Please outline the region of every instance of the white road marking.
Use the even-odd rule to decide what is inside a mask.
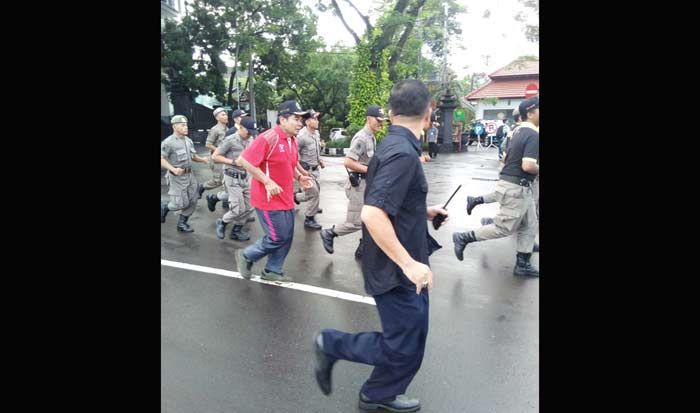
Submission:
[[[250,281],[286,288],[342,299],[344,300],[358,302],[372,305],[376,305],[373,297],[365,296],[324,288],[299,283],[291,282],[285,283],[273,282],[261,279],[259,275],[253,275]],[[235,278],[244,279],[239,272],[232,271],[179,262],[161,259],[161,265],[177,268],[200,272],[225,276]]]

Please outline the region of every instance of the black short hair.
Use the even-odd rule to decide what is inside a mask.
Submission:
[[[400,115],[410,117],[418,117],[423,115],[428,111],[432,98],[427,87],[422,81],[414,79],[406,79],[395,84],[391,91],[389,102],[391,113],[395,116]]]
[[[276,123],[278,125],[280,125],[280,118],[284,118],[286,119],[292,115],[291,113],[287,113],[289,114],[278,115]]]

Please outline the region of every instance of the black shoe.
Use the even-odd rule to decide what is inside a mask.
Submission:
[[[329,254],[333,254],[334,251],[333,246],[333,242],[334,244],[333,238],[337,236],[333,230],[334,229],[325,229],[320,232],[320,236],[322,240],[324,248]]]
[[[314,367],[316,380],[320,388],[324,395],[329,395],[332,391],[331,381],[332,375],[332,369],[334,364],[337,360],[334,358],[328,356],[323,350],[323,337],[321,333],[317,333],[314,339],[314,343],[313,345],[315,357]]]
[[[355,251],[354,255],[356,260],[358,260],[362,259],[363,243],[362,238],[360,238],[358,247],[357,248]]]
[[[222,208],[227,211],[229,210],[229,201],[227,200],[223,201],[222,202]]]
[[[225,234],[225,230],[227,223],[223,222],[221,218],[216,220],[216,234],[217,238],[222,239],[224,239]]]
[[[165,222],[167,214],[169,211],[167,204],[168,203],[161,202],[161,209],[160,222],[163,223]]]
[[[395,400],[380,402],[370,401],[364,394],[360,393],[358,405],[360,409],[367,410],[373,410],[381,408],[393,412],[414,412],[420,410],[421,406],[419,400],[410,398],[404,395],[398,395]]]
[[[217,204],[219,200],[217,196],[217,195],[212,194],[208,194],[206,198],[207,199],[207,203],[208,209],[212,212],[216,211],[215,210],[216,204]]]
[[[256,218],[252,216],[250,216],[246,219],[246,223],[251,223],[256,221]]]
[[[322,228],[322,226],[316,222],[313,216],[309,217],[307,216],[304,222],[304,226],[311,229],[318,230]]]
[[[468,232],[454,232],[453,235],[454,251],[459,261],[463,261],[463,252],[468,243],[476,241],[475,236],[473,230]]]
[[[179,215],[179,219],[177,225],[177,230],[181,232],[185,232],[188,233],[194,232],[194,231],[187,223],[189,216]]]
[[[468,196],[467,201],[467,206],[466,208],[468,215],[471,215],[472,209],[476,206],[484,203],[483,197],[474,197]]]
[[[493,218],[487,217],[483,217],[485,218],[481,218],[481,225],[484,226],[489,225],[494,223],[494,222]]]
[[[250,235],[244,230],[242,225],[234,225],[231,232],[230,237],[231,241],[232,240],[246,241],[250,239]]]
[[[539,244],[537,243],[535,243],[533,248],[533,252],[535,252],[539,253]]]
[[[205,190],[204,185],[200,184],[198,184],[198,190],[197,188],[198,194],[198,199],[201,199],[204,191]]]
[[[244,279],[250,280],[252,276],[252,267],[253,263],[247,260],[243,254],[243,250],[238,250],[236,255],[237,267],[239,272]]]
[[[539,271],[533,267],[530,262],[531,253],[524,253],[518,252],[516,265],[514,271],[514,275],[518,276],[522,276],[539,277]]]

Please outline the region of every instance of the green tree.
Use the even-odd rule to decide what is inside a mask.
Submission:
[[[443,51],[443,36],[442,31],[444,16],[443,6],[444,1],[436,0],[406,0],[384,1],[377,10],[380,16],[375,25],[371,23],[369,17],[361,13],[351,0],[341,0],[350,6],[361,18],[365,26],[364,35],[359,35],[348,25],[337,0],[319,0],[317,6],[321,11],[332,10],[355,40],[357,46],[365,39],[372,39],[369,49],[369,68],[374,70],[377,78],[381,78],[380,67],[385,51],[389,51],[387,69],[391,80],[395,82],[401,79],[397,76],[411,71],[405,67],[396,69],[405,51],[415,50],[415,46],[421,41],[429,45],[435,54],[439,57]],[[454,0],[448,0],[448,36],[461,35],[461,30],[457,21],[458,14],[466,10]],[[416,37],[413,32],[419,22],[421,25],[420,36]],[[406,46],[411,38],[418,39],[413,48]]]
[[[381,29],[375,28],[370,38],[363,41],[356,46],[357,58],[351,74],[350,91],[348,98],[350,109],[348,118],[350,125],[347,132],[359,130],[366,122],[366,109],[368,105],[386,106],[389,96],[392,83],[389,79],[388,69],[389,51],[385,49],[375,69],[371,65],[372,47],[378,38],[382,36]],[[384,136],[386,128],[376,134],[378,141]]]
[[[539,23],[535,24],[531,24],[527,23],[528,17],[528,13],[521,11],[515,16],[515,20],[521,23],[525,23],[523,31],[527,40],[535,43],[539,43]],[[519,0],[520,3],[527,8],[533,11],[539,16],[539,0]]]
[[[325,114],[324,124],[330,121],[331,117],[340,122],[345,121],[349,109],[347,99],[350,81],[348,74],[355,61],[355,54],[352,49],[336,47],[328,51],[322,51],[308,55],[304,61],[299,61],[287,70],[294,70],[294,73],[288,72],[286,76],[280,77],[278,83],[278,93],[286,98],[295,99],[305,108],[312,108]]]
[[[313,39],[315,35],[316,17],[309,7],[302,6],[300,0],[195,0],[188,4],[188,14],[176,28],[167,27],[162,37],[164,57],[162,61],[163,82],[169,90],[174,83],[182,86],[186,93],[198,93],[215,97],[219,100],[231,103],[230,91],[233,85],[229,82],[229,91],[225,89],[223,77],[228,72],[227,61],[235,63],[239,70],[246,70],[251,61],[256,78],[260,76],[264,80],[274,81],[279,73],[283,73],[282,67],[295,59],[302,58],[321,44]],[[188,74],[186,58],[187,53],[194,56],[192,63],[192,75]],[[178,53],[181,58],[176,63],[164,56],[171,53]],[[256,112],[263,114],[268,102],[256,105]],[[260,96],[275,98],[264,93]]]

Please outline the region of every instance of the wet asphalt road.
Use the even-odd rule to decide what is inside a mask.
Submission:
[[[233,278],[161,265],[161,412],[357,412],[357,392],[373,367],[341,361],[336,364],[333,375],[333,393],[327,397],[320,392],[313,377],[311,343],[315,331],[328,327],[351,332],[381,330],[375,306]],[[479,218],[496,214],[498,204],[477,206],[470,217],[465,212],[466,196],[492,192],[497,175],[496,149],[476,152],[470,146],[470,153],[442,154],[424,166],[429,184],[428,205],[444,203],[459,183],[462,187],[449,206],[450,219],[439,231],[429,230],[443,247],[429,258],[436,283],[430,298],[430,331],[423,365],[406,393],[421,400],[423,412],[533,412],[539,411],[539,279],[514,278],[515,240],[510,238],[471,244],[466,248],[464,261],[458,262],[452,250],[451,233],[479,226]],[[303,228],[303,209],[297,214],[293,246],[285,264],[285,271],[297,283],[364,295],[360,264],[352,257],[361,233],[335,238],[335,254],[329,255],[323,249],[318,232]],[[237,271],[233,253],[263,236],[258,223],[248,224],[252,240],[242,243],[228,239],[218,240],[214,234],[215,220],[224,213],[219,204],[215,213],[210,212],[203,197],[189,222],[196,232],[187,235],[174,230],[178,214],[170,213],[161,228],[161,259],[233,271]],[[324,158],[328,166],[321,173],[321,206],[324,211],[316,220],[325,227],[344,221],[347,202],[343,188],[346,177],[341,158]],[[211,176],[205,164],[195,164],[195,173],[201,183]],[[261,274],[264,259],[253,266],[253,274]],[[167,189],[161,179],[161,199],[167,200]],[[539,254],[533,254],[532,265],[539,266]],[[207,150],[197,143],[198,152],[209,155]]]

